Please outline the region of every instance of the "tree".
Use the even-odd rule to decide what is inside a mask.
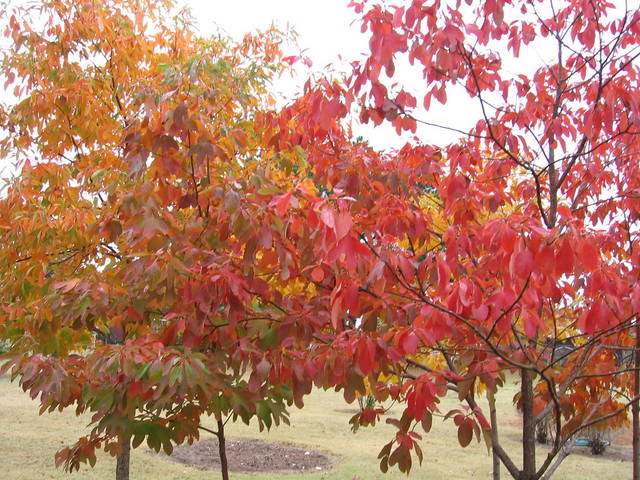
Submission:
[[[370,56],[355,65],[346,87],[328,80],[308,86],[306,94],[281,115],[297,121],[298,133],[282,133],[280,146],[297,145],[307,151],[315,180],[330,188],[308,217],[308,241],[313,242],[315,305],[330,304],[330,326],[316,335],[318,345],[310,353],[319,386],[342,388],[348,401],[364,390],[364,377],[381,401],[389,396],[406,404],[403,416],[394,421],[398,434],[380,453],[382,470],[397,464],[402,471],[410,470],[412,451],[422,460],[415,425],[421,423],[427,433],[439,399],[451,388],[465,405],[444,415],[453,418],[463,447],[482,432],[511,477],[523,480],[550,478],[568,451],[575,434],[590,426],[624,422],[630,406],[639,403],[632,379],[636,367],[617,364],[616,351],[637,345],[633,333],[638,305],[638,101],[640,11],[598,1],[553,1],[433,2],[415,1],[389,6],[376,1],[352,2],[370,36]],[[516,401],[523,414],[523,465],[517,466],[476,404],[477,394],[501,387],[506,372],[516,373],[522,386]],[[365,145],[345,142],[341,124],[352,111],[358,111],[362,122],[391,123],[398,132],[416,133],[420,124],[456,130],[463,137],[442,148],[415,139],[396,152],[375,152]],[[421,118],[436,100],[446,105],[453,86],[463,90],[479,107],[478,123],[468,131]],[[551,414],[555,437],[549,455],[536,464],[535,427]],[[538,48],[555,54],[529,73],[517,59]],[[365,425],[376,423],[377,413],[367,409],[352,421]],[[418,89],[405,82],[412,64],[419,72]],[[394,373],[405,380],[394,386],[379,381],[380,376]],[[574,347],[567,354],[556,356],[558,346],[569,341]]]
[[[15,162],[16,171],[0,198],[0,338],[10,343],[0,373],[9,372],[33,398],[40,397],[41,412],[74,407],[76,413],[91,412],[92,432],[56,455],[56,463],[73,472],[84,462],[94,465],[98,447],[118,456],[117,478],[128,478],[128,451],[145,441],[151,449],[171,453],[174,444],[197,440],[202,415],[215,416],[222,454],[226,419],[257,420],[261,429],[287,420],[286,406],[294,401],[288,383],[294,356],[287,349],[306,348],[306,327],[284,319],[271,300],[287,294],[287,302],[302,302],[286,235],[287,226],[280,219],[294,191],[312,191],[299,150],[274,152],[269,145],[272,135],[261,118],[271,101],[267,88],[270,79],[285,67],[280,50],[284,37],[277,30],[248,36],[237,45],[222,37],[202,38],[193,31],[187,11],[174,14],[172,1],[136,0],[88,1],[54,0],[34,6],[12,6],[3,13],[4,33],[10,44],[3,57],[1,71],[17,100],[1,108],[2,160]]]

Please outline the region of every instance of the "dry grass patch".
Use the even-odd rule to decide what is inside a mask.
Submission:
[[[330,470],[316,473],[232,473],[233,480],[349,480],[357,475],[364,480],[404,478],[399,472],[391,471],[385,476],[378,469],[377,453],[393,434],[393,428],[383,422],[373,429],[361,429],[356,435],[350,432],[348,423],[353,407],[345,404],[340,395],[333,392],[314,391],[308,398],[304,410],[291,410],[291,427],[283,426],[270,432],[258,433],[256,426],[228,425],[228,437],[233,438],[255,438],[267,441],[287,442],[316,450],[325,451],[337,459],[337,465]],[[54,468],[54,453],[62,446],[69,443],[87,431],[88,417],[75,417],[72,411],[38,416],[38,405],[6,378],[0,378],[0,452],[5,480],[66,479],[113,479],[115,461],[105,454],[100,457],[95,469],[84,469],[78,474],[69,475]],[[451,423],[435,420],[432,431],[422,443],[426,462],[420,467],[416,465],[409,476],[409,480],[426,479],[490,479],[491,461],[484,444],[473,443],[464,450],[458,445],[456,433]],[[567,458],[553,478],[559,480],[617,480],[631,476],[631,463],[608,458],[574,454]],[[132,480],[195,480],[217,478],[217,474],[188,467],[148,453],[142,447],[132,454]],[[497,398],[504,446],[518,461],[520,448],[518,440],[519,415],[512,405],[512,399],[517,387],[513,384],[504,389]],[[620,448],[627,447],[628,438],[623,436],[613,446]],[[539,447],[539,462],[544,455],[545,447]],[[454,406],[454,399],[448,399],[447,403]],[[508,479],[505,471],[502,478]]]

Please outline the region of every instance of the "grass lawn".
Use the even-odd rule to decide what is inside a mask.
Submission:
[[[394,429],[383,422],[374,428],[362,429],[356,434],[350,432],[348,422],[356,406],[345,404],[341,396],[333,392],[314,391],[308,398],[304,410],[291,410],[291,427],[285,426],[260,434],[255,426],[229,425],[227,429],[229,438],[260,438],[264,440],[289,442],[328,452],[338,460],[336,466],[329,471],[305,474],[270,473],[260,474],[231,474],[233,480],[260,480],[275,479],[298,480],[351,480],[355,475],[364,480],[402,478],[406,477],[394,469],[385,475],[378,470],[377,454],[382,446],[391,439]],[[115,460],[107,455],[100,456],[94,469],[86,468],[77,473],[70,475],[54,468],[54,454],[61,447],[72,442],[86,431],[87,417],[74,417],[72,411],[38,416],[38,405],[6,378],[0,378],[0,454],[3,480],[70,479],[110,479],[114,477]],[[458,446],[456,432],[451,421],[445,423],[435,418],[432,432],[421,442],[426,460],[422,466],[415,465],[408,479],[490,479],[491,459],[483,443],[473,443],[465,449]],[[605,458],[572,453],[564,462],[553,478],[560,480],[617,480],[631,476],[631,463]],[[219,473],[196,470],[148,453],[147,449],[142,447],[132,453],[131,478],[137,480],[192,480],[219,478]],[[520,419],[511,402],[517,386],[511,385],[504,389],[497,399],[503,445],[519,464],[519,433]],[[537,461],[542,461],[545,447],[540,446]],[[510,478],[503,468],[502,479]]]

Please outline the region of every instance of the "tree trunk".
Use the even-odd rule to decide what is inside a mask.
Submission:
[[[534,399],[533,390],[533,378],[534,374],[531,370],[525,369],[521,369],[521,392],[523,423],[523,434],[522,438],[523,448],[523,468],[519,480],[533,480],[536,474],[535,459],[536,454],[535,447],[535,420],[533,400]]]
[[[488,395],[487,395],[489,407],[491,427],[491,433],[492,445],[496,445],[498,441],[498,429],[497,416],[494,392],[488,388]],[[492,476],[492,480],[500,480],[500,460],[495,448],[492,448],[492,459],[493,465]]]
[[[131,447],[129,438],[120,441],[121,453],[117,455],[116,476],[116,480],[129,480],[130,460],[130,451]]]
[[[218,419],[217,422],[217,428],[218,426],[217,434],[219,446],[220,465],[222,477],[223,480],[229,480],[228,463],[226,453],[226,441],[224,431],[224,423],[222,419]]]
[[[640,480],[640,406],[637,400],[632,405],[632,438],[633,460],[633,471],[632,480]],[[635,343],[634,362],[634,376],[633,395],[636,399],[640,394],[640,319],[636,319],[635,332],[636,339]]]

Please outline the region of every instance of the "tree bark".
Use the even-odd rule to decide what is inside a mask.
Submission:
[[[121,453],[117,455],[116,476],[116,480],[129,480],[130,470],[130,451],[131,447],[129,438],[120,441]]]
[[[492,480],[500,480],[500,459],[494,446],[497,445],[498,439],[498,428],[495,398],[493,390],[488,389],[488,393],[487,395],[489,408],[491,427],[492,451],[492,460],[493,464],[492,475]]]
[[[217,419],[217,433],[219,448],[220,465],[222,477],[223,480],[229,480],[228,466],[228,462],[226,454],[226,442],[224,430],[224,423],[222,419]]]
[[[632,440],[633,462],[633,469],[632,480],[640,480],[640,406],[637,400],[632,405]],[[634,362],[634,376],[633,395],[636,399],[640,394],[640,319],[636,319],[635,332],[636,339],[635,343]]]
[[[536,454],[535,447],[535,420],[533,400],[534,399],[533,390],[533,378],[534,374],[531,370],[525,369],[521,369],[521,393],[523,421],[523,434],[522,438],[523,448],[523,468],[519,480],[533,480],[536,475],[535,459]]]

